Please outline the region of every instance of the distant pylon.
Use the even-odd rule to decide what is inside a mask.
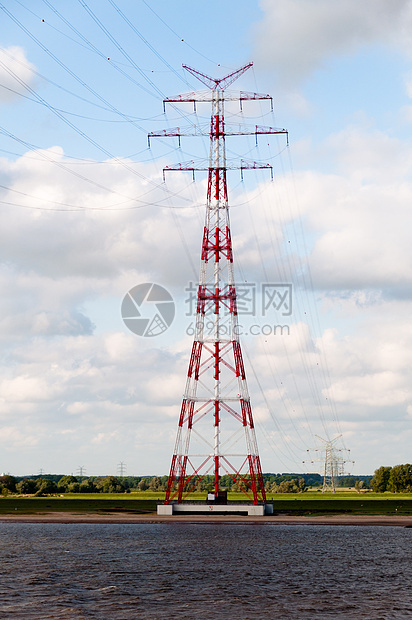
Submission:
[[[339,476],[344,475],[344,465],[349,462],[351,463],[355,462],[339,455],[338,452],[349,452],[349,450],[335,447],[335,443],[343,436],[339,435],[332,440],[325,440],[317,435],[315,436],[323,442],[323,446],[312,450],[316,451],[323,452],[325,457],[308,461],[312,463],[319,462],[323,464],[323,485],[322,492],[334,492],[335,494]]]
[[[126,465],[124,462],[120,462],[117,467],[117,475],[121,477],[124,477],[126,473]]]
[[[210,126],[195,125],[183,131],[179,128],[150,133],[148,138],[172,136],[193,136],[209,136],[210,147],[208,164],[191,162],[166,167],[163,171],[172,170],[207,170],[208,176],[206,214],[203,235],[194,340],[189,365],[165,499],[165,505],[176,499],[180,503],[201,481],[206,475],[212,475],[214,492],[209,494],[208,499],[219,501],[221,473],[229,476],[233,485],[243,492],[253,504],[266,503],[266,498],[250,400],[240,342],[229,215],[228,195],[226,173],[228,169],[243,169],[271,168],[270,164],[242,161],[236,165],[226,165],[225,136],[271,134],[288,133],[284,129],[256,126],[239,130],[225,125],[224,112],[224,101],[263,100],[272,100],[271,96],[255,93],[225,94],[224,90],[253,65],[250,63],[220,79],[215,79],[184,65],[185,69],[207,86],[208,91],[181,95],[166,99],[164,103],[211,102]]]

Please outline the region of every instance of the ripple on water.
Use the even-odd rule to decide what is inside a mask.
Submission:
[[[0,527],[0,617],[33,620],[63,619],[112,620],[177,618],[203,620],[234,618],[241,620],[263,615],[283,619],[315,620],[333,617],[354,620],[404,619],[412,616],[409,592],[412,585],[412,529],[372,526],[350,526],[195,524],[42,524],[2,523]]]

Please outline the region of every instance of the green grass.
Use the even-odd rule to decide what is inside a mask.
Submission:
[[[157,503],[156,499],[138,499],[122,494],[84,494],[82,495],[67,495],[63,497],[46,497],[42,498],[28,497],[15,497],[9,496],[0,500],[0,514],[29,514],[51,512],[91,513],[100,514],[115,512],[126,512],[140,514],[145,514],[155,512]]]
[[[274,514],[303,515],[351,514],[378,515],[412,515],[412,494],[393,494],[389,493],[381,494],[369,493],[359,494],[346,491],[334,494],[330,493],[322,493],[314,491],[296,495],[290,494],[269,494],[268,499],[274,506]],[[9,495],[0,499],[0,514],[29,514],[51,512],[63,512],[105,514],[117,512],[127,512],[133,514],[148,514],[156,512],[156,504],[164,499],[164,492],[143,492],[124,494],[67,494],[63,496],[39,497],[22,497]],[[247,499],[243,494],[235,493],[228,493],[228,500],[232,502],[243,502]],[[190,494],[186,499],[190,500],[204,501],[207,493]]]
[[[368,515],[412,515],[412,494],[376,493],[359,493],[346,491],[334,493],[323,493],[314,491],[301,494],[294,497],[289,494],[270,494],[268,498],[274,504],[274,514],[315,515],[339,514]]]

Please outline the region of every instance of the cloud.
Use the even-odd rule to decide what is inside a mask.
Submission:
[[[6,48],[0,48],[0,102],[7,103],[19,98],[19,94],[30,95],[22,82],[32,87],[35,80],[33,71],[35,67],[28,61],[22,48],[17,46],[13,46]]]
[[[4,356],[0,370],[3,393],[0,414],[7,423],[9,443],[2,446],[14,471],[19,472],[19,445],[34,446],[38,454],[46,453],[53,470],[71,471],[76,465],[69,461],[73,453],[99,474],[106,469],[108,444],[117,459],[131,462],[136,473],[164,473],[168,469],[192,339],[184,337],[184,324],[175,325],[171,343],[137,338],[121,326],[120,305],[125,291],[142,281],[155,281],[173,288],[179,295],[193,275],[187,256],[199,256],[203,212],[149,208],[126,211],[41,211],[4,205],[0,212],[0,286],[7,294],[0,299],[0,327]],[[245,359],[265,468],[284,471],[295,468],[315,434],[338,434],[333,407],[329,403],[333,394],[340,417],[353,434],[351,448],[361,447],[362,429],[371,421],[383,421],[395,413],[401,425],[412,399],[408,387],[410,338],[406,335],[410,308],[405,292],[410,290],[409,206],[412,196],[409,180],[412,158],[410,146],[367,127],[351,127],[318,144],[314,157],[330,164],[327,173],[308,169],[280,177],[244,197],[245,205],[233,208],[231,220],[238,277],[250,282],[299,280],[309,256],[315,290],[325,300],[324,308],[338,317],[354,319],[353,333],[345,338],[339,329],[317,333],[314,318],[308,310],[308,288],[300,290],[291,320],[291,335],[244,340]],[[68,204],[104,206],[118,199],[46,161],[36,151],[2,165],[2,184],[16,191],[2,191],[1,200],[49,209],[49,199]],[[140,196],[148,187],[115,162],[90,163],[89,178],[126,195]],[[107,324],[102,327],[86,309],[91,301],[99,306]],[[45,152],[66,168],[68,163],[61,149],[55,147]],[[140,163],[137,170],[155,180],[154,170]],[[394,334],[390,317],[398,316],[399,326]],[[178,177],[173,186],[178,192],[186,187]],[[156,463],[156,471],[147,471],[147,462]],[[162,198],[161,190],[154,190],[154,199]],[[300,244],[304,229],[307,247]],[[286,453],[279,462],[278,447]],[[365,460],[364,472],[371,471]],[[386,328],[379,330],[384,317]],[[327,358],[330,374],[324,369]],[[250,366],[255,367],[259,384]]]
[[[412,38],[410,33],[412,24],[412,0],[398,0],[392,3],[385,0],[344,0],[337,2],[326,0],[261,0],[260,4],[264,14],[263,19],[255,26],[254,35],[256,59],[263,68],[274,70],[287,87],[306,78],[317,69],[322,67],[332,57],[357,52],[364,46],[376,43],[399,47],[408,54],[412,53]]]
[[[9,351],[7,359],[0,364],[1,382],[0,416],[3,421],[9,421],[10,433],[13,429],[17,444],[8,444],[8,449],[17,449],[22,433],[25,442],[30,441],[30,436],[36,437],[35,443],[43,445],[52,438],[57,441],[62,431],[67,437],[67,442],[77,451],[86,445],[90,447],[96,438],[117,437],[116,443],[120,448],[153,424],[158,424],[170,418],[169,411],[163,411],[165,403],[174,404],[175,413],[170,423],[174,429],[178,415],[179,405],[178,401],[183,389],[183,383],[170,377],[170,367],[174,368],[179,378],[184,377],[186,364],[181,364],[180,357],[150,347],[132,334],[111,332],[98,336],[68,336],[52,339],[46,337],[28,338],[20,345],[16,344]],[[152,368],[156,368],[156,387]],[[180,394],[176,394],[176,384],[180,386]],[[167,468],[168,454],[162,467]]]
[[[158,165],[133,164],[147,179],[132,174],[117,162],[67,161],[61,148],[54,147],[41,151],[31,151],[14,161],[3,158],[0,172],[2,189],[0,193],[0,286],[4,293],[0,299],[0,337],[3,353],[0,363],[0,417],[7,425],[7,467],[23,474],[19,460],[19,446],[34,446],[37,456],[46,455],[39,467],[72,471],[71,454],[86,455],[97,473],[106,471],[108,440],[113,452],[137,465],[136,471],[152,473],[155,457],[147,464],[145,455],[159,449],[158,439],[172,445],[190,351],[167,351],[163,344],[138,338],[122,325],[120,311],[122,298],[128,289],[143,281],[154,281],[176,290],[179,296],[193,275],[187,255],[199,252],[202,231],[196,210],[158,209],[157,203],[164,204],[165,194],[161,186],[151,189],[150,180],[157,182]],[[167,185],[178,194],[177,204],[185,204],[186,178],[177,174]],[[127,200],[128,195],[154,202],[146,208],[103,210],[107,205],[136,206],[138,202]],[[166,453],[154,473],[167,471],[170,455]],[[66,170],[80,171],[95,183],[87,183]],[[97,327],[88,312],[91,304],[104,324],[97,321]],[[74,212],[69,205],[86,207]],[[197,196],[190,186],[191,198]]]
[[[366,296],[362,302],[373,303],[373,290],[388,297],[409,298],[412,287],[412,248],[409,238],[409,231],[412,226],[412,184],[410,180],[412,171],[412,148],[408,142],[393,138],[378,130],[361,126],[352,126],[330,136],[311,150],[310,158],[314,168],[306,167],[304,148],[300,154],[300,169],[278,177],[249,196],[256,233],[253,244],[240,245],[240,261],[248,265],[249,270],[256,269],[264,262],[267,274],[284,282],[293,281],[295,285],[326,291],[363,291]]]
[[[316,435],[332,438],[343,432],[346,446],[351,448],[358,472],[370,472],[381,464],[384,458],[386,463],[407,462],[410,438],[410,418],[412,395],[410,384],[410,368],[412,361],[412,330],[410,324],[410,302],[381,300],[370,306],[357,308],[355,322],[348,331],[348,322],[341,328],[326,329],[318,338],[308,325],[291,323],[290,336],[265,338],[257,337],[243,342],[243,350],[248,352],[245,363],[254,409],[270,409],[272,417],[263,424],[267,429],[276,426],[273,440],[284,450],[287,436],[292,435],[291,455],[284,455],[282,460],[297,458],[296,454],[316,445]],[[263,429],[258,425],[259,444],[266,463],[273,459],[267,449]],[[348,309],[340,307],[343,301],[335,297],[332,301],[336,318],[339,306],[346,315]],[[252,366],[259,379],[259,385],[255,380]],[[261,386],[266,398],[262,397]]]
[[[167,273],[167,282],[187,282],[191,270],[189,260],[182,261],[187,249],[182,242],[182,226],[186,237],[194,245],[197,238],[189,232],[198,228],[198,215],[195,209],[180,209],[177,216],[171,208],[160,209],[159,206],[174,206],[165,193],[167,188],[178,193],[180,205],[192,205],[193,192],[187,196],[187,179],[180,175],[164,188],[157,177],[161,165],[153,166],[125,161],[126,167],[117,161],[96,162],[91,161],[85,166],[84,161],[67,160],[61,148],[53,147],[40,151],[30,151],[12,163],[3,157],[0,175],[1,184],[10,189],[0,189],[0,199],[6,206],[0,214],[0,220],[7,221],[0,234],[0,259],[26,272],[33,271],[54,279],[61,277],[112,279],[128,269],[145,274],[149,263],[151,273]],[[176,260],[189,264],[188,270],[176,270],[173,266]],[[158,247],[169,248],[169,259],[165,260],[164,254],[158,251]],[[134,166],[137,176],[130,173],[129,166]]]

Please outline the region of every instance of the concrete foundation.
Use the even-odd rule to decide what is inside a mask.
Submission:
[[[173,505],[171,504],[166,505],[162,504],[157,506],[157,514],[160,515],[172,515],[173,513]]]
[[[262,504],[258,505],[248,504],[216,504],[208,503],[202,504],[180,503],[172,503],[166,505],[162,504],[157,506],[157,515],[163,515],[186,514],[243,514],[251,516],[262,516],[266,514],[273,514],[273,504]]]

